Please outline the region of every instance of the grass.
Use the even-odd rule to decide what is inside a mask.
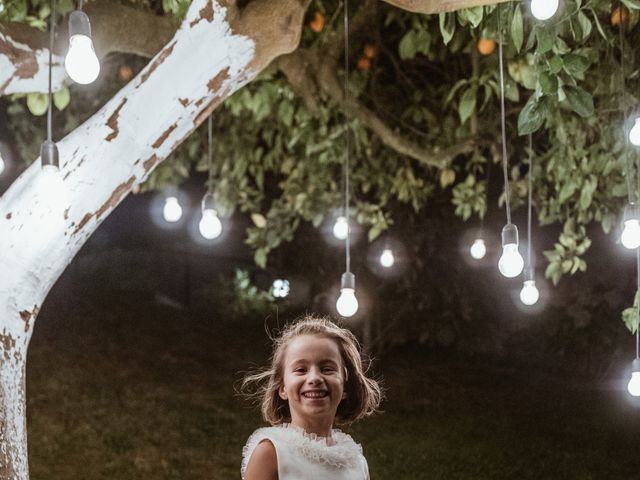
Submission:
[[[85,292],[67,292],[57,286],[39,319],[30,350],[27,381],[31,480],[238,479],[242,447],[251,431],[261,425],[257,412],[233,392],[242,371],[265,362],[269,352],[262,319],[233,321],[203,308],[179,311],[155,304],[151,298],[109,293],[97,298]],[[505,366],[498,359],[464,358],[426,352],[415,347],[392,352],[379,359],[375,368],[384,378],[388,396],[383,414],[346,429],[363,445],[373,479],[628,479],[640,476],[640,457],[637,453],[640,428],[640,410],[627,403],[623,393],[530,369]]]

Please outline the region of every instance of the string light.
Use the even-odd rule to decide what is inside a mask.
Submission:
[[[209,173],[208,189],[201,202],[201,209],[202,217],[199,223],[199,230],[201,235],[206,239],[211,240],[217,238],[222,233],[222,224],[214,207],[214,200],[212,192],[213,178],[212,145],[212,116],[208,117],[208,131],[207,140],[208,138],[207,149]]]
[[[532,265],[532,237],[531,232],[532,214],[532,210],[533,170],[533,154],[532,135],[529,133],[529,158],[528,191],[528,227],[527,250],[527,267],[524,273],[524,280],[523,287],[520,293],[520,298],[523,304],[530,306],[535,304],[539,298],[539,292],[536,286],[534,269]]]
[[[2,156],[1,152],[0,151],[0,175],[2,175],[4,173],[6,166],[5,162]]]
[[[394,265],[395,261],[395,256],[394,258],[393,251],[389,248],[385,248],[380,256],[379,260],[381,265],[382,266],[386,268],[390,268]]]
[[[629,134],[629,142],[635,146],[640,146],[640,116],[639,116],[635,118],[633,127],[630,129]]]
[[[349,226],[347,218],[343,216],[339,216],[336,221],[333,227],[333,233],[334,237],[340,240],[346,240],[349,230]]]
[[[59,152],[56,144],[52,139],[52,74],[53,52],[55,29],[55,19],[56,15],[55,6],[55,0],[52,0],[51,5],[49,47],[48,84],[47,136],[47,139],[42,143],[40,151],[41,167],[41,180],[40,187],[44,194],[50,201],[50,206],[56,211],[64,206],[66,193],[63,180],[59,170]]]
[[[470,248],[470,254],[474,259],[479,260],[483,258],[486,254],[486,247],[484,239],[480,238],[476,238]]]
[[[532,15],[539,20],[547,20],[551,18],[557,11],[559,7],[559,0],[531,0],[530,6]]]
[[[165,198],[165,203],[163,209],[163,217],[167,222],[172,223],[178,222],[182,218],[183,210],[176,196],[171,195]]]
[[[498,266],[501,273],[506,277],[511,278],[515,277],[521,273],[524,266],[524,261],[518,250],[518,231],[516,225],[512,224],[511,219],[509,188],[506,142],[504,78],[503,53],[503,39],[501,19],[501,9],[499,5],[498,20],[499,18],[499,52],[500,86],[501,113],[503,172],[504,177],[505,199],[507,223],[503,228],[502,233],[502,241],[503,253],[499,260]]]
[[[100,71],[100,64],[95,52],[91,36],[91,27],[89,19],[85,13],[81,11],[82,5],[82,0],[78,10],[73,11],[70,15],[69,20],[69,49],[65,58],[65,68],[70,78],[75,82],[81,84],[89,84],[96,80]]]
[[[345,74],[344,81],[344,107],[345,123],[346,127],[345,132],[345,144],[346,142],[344,169],[344,182],[345,220],[347,224],[345,242],[346,242],[345,255],[346,270],[341,277],[341,286],[340,295],[336,303],[336,308],[339,314],[344,317],[351,317],[358,311],[358,303],[355,293],[355,276],[350,270],[350,229],[348,228],[349,208],[349,176],[350,134],[348,108],[349,55],[348,54],[349,47],[348,36],[349,32],[348,23],[348,1],[344,2],[344,34],[345,38],[344,47]]]
[[[628,393],[634,397],[640,397],[640,305],[636,305],[637,308],[636,312],[636,327],[635,331],[636,349],[636,357],[632,363],[632,369],[631,378],[628,383],[627,387]],[[637,278],[637,285],[638,291],[636,292],[636,296],[640,295],[640,249],[636,249],[636,256]]]

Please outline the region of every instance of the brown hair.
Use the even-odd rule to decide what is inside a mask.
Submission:
[[[270,368],[255,374],[247,375],[242,382],[241,390],[246,392],[251,386],[256,385],[257,389],[248,395],[257,399],[261,405],[263,419],[274,426],[291,420],[288,402],[280,397],[278,392],[283,382],[284,372],[284,360],[287,347],[292,340],[301,335],[315,335],[334,340],[338,345],[346,371],[345,387],[346,398],[339,404],[336,414],[336,423],[350,423],[377,412],[382,398],[382,389],[377,381],[366,376],[366,372],[361,355],[359,342],[352,332],[337,325],[329,319],[308,315],[286,326],[279,336],[273,340],[273,352],[270,359]]]

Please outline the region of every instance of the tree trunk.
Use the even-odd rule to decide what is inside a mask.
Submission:
[[[37,313],[51,287],[90,235],[134,187],[145,180],[152,170],[178,146],[223,100],[252,79],[278,55],[292,51],[298,45],[306,0],[255,0],[239,15],[232,1],[226,6],[211,0],[195,0],[179,30],[143,71],[92,117],[58,143],[64,197],[55,199],[46,189],[39,161],[34,162],[11,186],[0,200],[0,304],[4,313],[0,320],[0,420],[0,480],[28,480],[25,420],[24,376],[27,348]]]

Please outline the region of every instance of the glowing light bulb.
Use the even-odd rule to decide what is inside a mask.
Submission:
[[[478,260],[483,258],[486,254],[486,247],[485,243],[483,239],[477,238],[473,243],[470,249],[470,253],[473,258]]]
[[[537,288],[534,280],[525,280],[524,285],[520,293],[520,298],[523,304],[529,306],[534,305],[538,301],[539,297],[539,291]]]
[[[381,265],[386,268],[389,268],[393,266],[395,262],[395,258],[393,254],[392,250],[387,248],[388,249],[384,249],[381,255],[379,260]]]
[[[635,249],[640,247],[640,222],[636,219],[629,219],[624,222],[625,226],[621,236],[621,242],[623,246],[629,249]]]
[[[629,133],[629,140],[632,144],[636,146],[640,146],[640,116],[635,119],[635,121],[634,125],[631,129]]]
[[[163,216],[165,220],[170,223],[174,223],[180,220],[182,216],[183,211],[176,196],[170,196],[165,199],[165,204],[163,210]]]
[[[0,153],[0,175],[2,175],[5,170],[6,164]]]
[[[351,317],[357,312],[358,308],[358,302],[355,296],[355,290],[351,288],[342,288],[341,293],[336,303],[336,308],[339,314],[344,317]]]
[[[499,260],[499,269],[502,275],[508,278],[512,278],[517,276],[522,272],[524,265],[524,261],[518,250],[518,244],[508,244],[503,247],[503,253]]]
[[[531,0],[531,10],[532,14],[536,19],[541,20],[547,20],[553,16],[557,12],[559,5],[559,0]]]
[[[50,208],[51,212],[60,213],[66,206],[66,202],[67,198],[66,194],[66,190],[63,179],[58,168],[53,165],[43,165],[41,171],[41,179],[40,188],[47,199],[47,203]]]
[[[336,220],[333,229],[333,233],[334,237],[340,240],[343,240],[347,238],[348,230],[349,232],[349,227],[347,219],[343,216],[339,216]]]
[[[273,297],[278,298],[283,298],[287,297],[290,291],[290,285],[288,280],[284,279],[275,279],[272,285],[272,293]]]
[[[634,371],[629,382],[628,381],[627,389],[630,395],[634,397],[640,397],[640,371]]]
[[[199,223],[199,230],[201,235],[206,239],[211,240],[217,238],[221,234],[222,230],[222,225],[217,213],[214,209],[205,209],[202,213],[202,217]]]

